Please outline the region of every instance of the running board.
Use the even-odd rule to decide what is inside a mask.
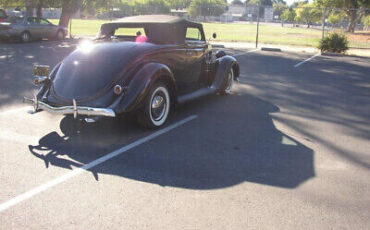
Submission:
[[[202,88],[198,90],[193,92],[179,97],[178,100],[179,103],[184,103],[195,99],[201,97],[212,94],[215,94],[217,90],[215,90],[217,89],[212,87],[208,87],[206,88]]]

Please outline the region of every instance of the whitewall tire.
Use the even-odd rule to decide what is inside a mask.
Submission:
[[[150,128],[158,128],[162,126],[166,121],[169,114],[171,101],[170,98],[170,94],[166,85],[161,83],[156,83],[152,88],[146,98],[143,107],[137,112],[137,119],[140,124],[145,127]]]

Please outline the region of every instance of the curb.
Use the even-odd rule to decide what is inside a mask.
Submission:
[[[364,56],[355,55],[351,54],[343,54],[328,52],[322,52],[321,54],[322,56],[326,56],[341,57],[364,57]]]
[[[262,47],[261,50],[264,51],[278,52],[282,52],[283,51],[279,48],[274,48]]]

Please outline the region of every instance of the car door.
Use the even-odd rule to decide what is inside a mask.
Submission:
[[[194,86],[199,88],[201,86],[200,84],[203,73],[203,69],[205,60],[205,56],[207,49],[207,44],[205,40],[204,35],[200,29],[196,27],[186,27],[186,36],[185,40],[186,48],[186,54],[188,57],[188,62],[187,67],[188,65],[187,77],[188,81]]]
[[[27,19],[26,26],[26,30],[30,32],[31,38],[36,39],[41,37],[41,29],[37,19],[34,17],[30,17],[28,18]]]
[[[41,36],[44,38],[51,38],[56,36],[57,32],[57,28],[47,20],[43,18],[40,18],[39,23],[40,24]]]

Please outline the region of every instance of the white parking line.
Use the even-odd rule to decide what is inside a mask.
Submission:
[[[293,66],[296,68],[308,61],[309,61],[316,57],[320,55],[320,53],[318,53],[309,58]]]
[[[233,57],[235,57],[245,55],[245,54],[254,52],[259,51],[259,49],[255,49],[253,50],[252,50],[245,52],[233,55]]]
[[[122,154],[140,145],[153,139],[174,129],[192,120],[197,118],[197,115],[193,115],[173,124],[154,133],[150,135],[140,139],[132,143],[114,151],[104,156],[72,171],[41,185],[15,197],[8,201],[0,205],[0,212],[1,212],[34,196],[59,184],[71,178],[80,174],[85,171],[102,163],[117,156]]]

